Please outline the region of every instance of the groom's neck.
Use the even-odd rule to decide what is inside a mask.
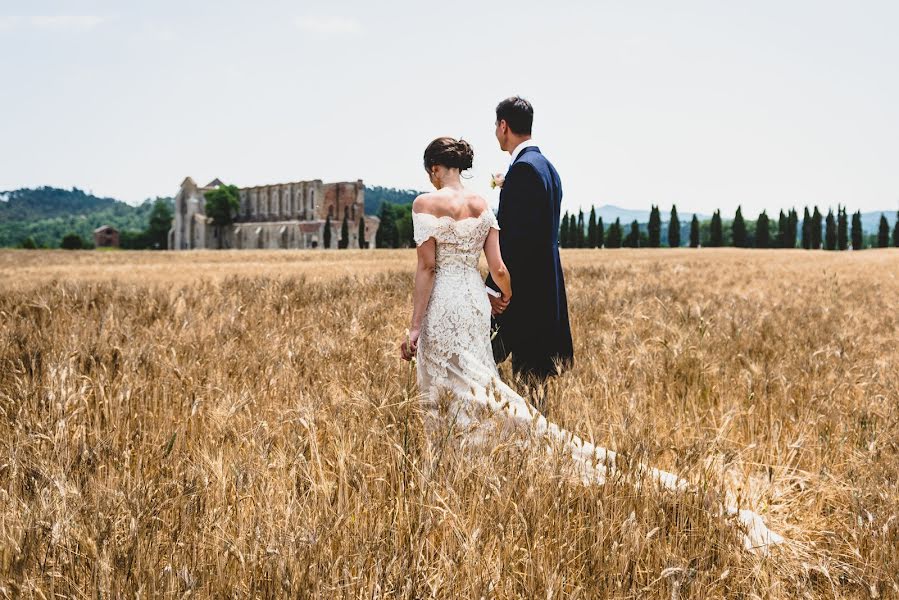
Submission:
[[[511,155],[518,146],[523,142],[530,140],[532,136],[530,135],[513,135],[508,138],[509,145],[506,151]]]

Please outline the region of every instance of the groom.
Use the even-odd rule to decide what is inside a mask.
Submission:
[[[558,248],[558,238],[562,192],[559,175],[532,140],[533,106],[521,97],[511,97],[500,102],[496,109],[496,136],[501,149],[511,154],[511,164],[502,183],[497,219],[500,226],[500,246],[503,259],[511,276],[513,295],[510,301],[490,295],[494,324],[497,332],[493,340],[494,357],[497,363],[504,361],[511,353],[513,372],[528,383],[542,385],[548,377],[559,374],[559,366],[565,368],[573,365],[573,351],[564,283]],[[486,285],[498,289],[489,276]]]

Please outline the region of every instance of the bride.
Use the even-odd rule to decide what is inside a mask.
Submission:
[[[403,360],[416,360],[417,381],[427,413],[426,424],[429,435],[440,418],[438,406],[442,393],[449,392],[454,425],[473,441],[482,441],[495,432],[495,428],[527,430],[526,441],[542,439],[548,449],[554,441],[564,449],[584,483],[602,483],[615,471],[616,453],[594,445],[550,422],[521,396],[501,381],[493,357],[490,335],[491,306],[478,267],[481,251],[485,253],[490,273],[506,302],[512,300],[512,283],[500,252],[498,222],[485,199],[463,187],[459,174],[473,165],[473,150],[467,142],[442,136],[430,143],[424,153],[424,166],[436,191],[418,196],[412,206],[413,235],[417,248],[418,264],[414,278],[413,311],[409,332],[400,349]],[[783,542],[783,538],[767,528],[762,518],[753,511],[740,509],[729,495],[719,508],[721,512],[738,520],[743,527],[744,547],[767,554],[769,545]],[[682,492],[692,489],[688,482],[671,473],[644,466],[637,470],[666,489]]]

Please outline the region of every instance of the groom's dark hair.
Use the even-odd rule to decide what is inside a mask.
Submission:
[[[518,96],[514,96],[503,100],[496,106],[496,117],[497,123],[504,119],[512,132],[519,135],[530,135],[532,131],[533,115],[533,108],[530,102]]]

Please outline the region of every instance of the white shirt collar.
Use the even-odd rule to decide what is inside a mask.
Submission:
[[[511,157],[510,165],[513,164],[518,157],[524,149],[529,147],[536,146],[536,142],[532,139],[528,139],[520,143],[512,152]]]

